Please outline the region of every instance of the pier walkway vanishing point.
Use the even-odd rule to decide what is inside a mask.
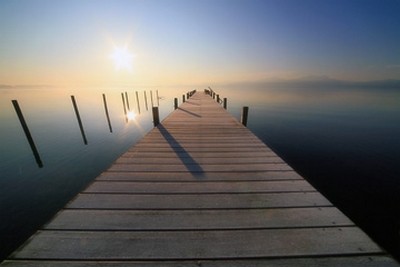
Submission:
[[[236,267],[267,266],[336,266],[383,267],[399,265],[324,197],[245,127],[234,118],[208,95],[202,92],[197,92],[123,155],[41,229],[7,259],[1,266],[42,266],[143,266],[147,267],[176,266],[186,267],[205,266],[209,267],[226,266]]]

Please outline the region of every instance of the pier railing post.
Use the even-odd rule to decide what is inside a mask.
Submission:
[[[227,109],[227,98],[224,98],[223,101],[223,105],[224,109]]]
[[[182,98],[183,101],[181,102],[184,103],[185,101],[185,95],[183,95]]]
[[[219,94],[215,95],[217,96],[217,103],[220,103],[220,98]]]
[[[178,107],[178,99],[176,98],[174,98],[174,109],[176,110]]]
[[[158,107],[152,107],[153,119],[153,124],[155,128],[158,124],[159,125],[160,122],[159,117],[159,112]]]
[[[249,107],[245,106],[244,108],[243,106],[241,118],[241,123],[245,126],[247,126],[248,115]]]

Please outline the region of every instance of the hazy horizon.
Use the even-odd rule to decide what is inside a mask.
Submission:
[[[127,84],[109,84],[87,85],[63,85],[41,84],[28,84],[22,85],[18,84],[14,85],[4,84],[0,84],[0,89],[30,89],[41,88],[39,89],[48,88],[69,88],[73,87],[84,88],[126,88],[130,87],[134,89],[157,89],[179,87],[183,87],[195,89],[201,89],[206,88],[209,86],[216,88],[221,87],[238,88],[243,87],[255,89],[256,88],[260,89],[265,88],[265,89],[272,88],[293,88],[306,86],[311,88],[318,87],[322,89],[333,87],[338,89],[341,88],[365,87],[386,88],[396,88],[400,89],[400,79],[375,80],[365,81],[357,81],[339,80],[327,78],[304,77],[297,79],[274,79],[250,81],[241,81],[230,83],[223,83],[209,84],[205,83],[197,84],[170,84],[166,85],[144,84],[137,85]]]

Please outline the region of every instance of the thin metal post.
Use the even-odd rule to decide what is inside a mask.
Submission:
[[[137,102],[138,112],[140,115],[140,109],[139,98],[137,90],[136,92],[136,98]]]
[[[40,155],[35,145],[34,141],[32,137],[29,129],[25,120],[22,112],[20,108],[17,100],[12,100],[12,103],[16,112],[20,122],[25,134],[30,146],[35,158],[37,164],[39,168],[42,168],[43,166],[42,159],[41,161]]]
[[[155,128],[158,124],[159,126],[160,121],[159,120],[159,112],[158,107],[152,107],[153,119],[153,124]]]
[[[151,105],[153,107],[154,107],[153,100],[153,96],[152,91],[150,91]]]
[[[71,98],[75,112],[78,122],[81,133],[83,140],[84,144],[87,145],[88,143],[84,130],[82,122],[80,116],[77,104],[74,96],[72,95],[71,94]]]
[[[156,90],[157,104],[158,107],[159,105],[159,99],[158,90]]]
[[[178,107],[178,99],[176,98],[174,98],[174,109],[176,110]]]
[[[243,106],[241,118],[241,123],[245,126],[247,126],[248,115],[249,107],[245,106],[244,108]]]
[[[121,93],[123,105],[124,113],[126,121],[127,122],[128,122],[127,113],[125,101],[124,97],[124,93]]]
[[[147,99],[147,95],[146,91],[144,91],[144,95],[145,101],[146,110],[148,110],[148,104]]]
[[[227,109],[227,98],[224,98],[223,101],[223,105],[224,109]]]
[[[105,94],[103,92],[102,97],[103,95],[103,100],[105,111],[106,116],[110,132],[112,133],[112,128],[110,119],[107,105],[106,98]]]
[[[130,107],[129,102],[128,94],[129,93],[125,92],[125,97],[128,111],[130,111]]]

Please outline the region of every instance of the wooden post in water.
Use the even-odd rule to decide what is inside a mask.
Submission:
[[[227,109],[227,98],[224,98],[223,101],[223,105],[224,109]]]
[[[72,95],[71,94],[71,98],[75,112],[78,122],[81,133],[83,140],[84,144],[87,145],[88,143],[84,130],[82,122],[80,116],[77,104],[74,96]]]
[[[182,98],[182,103],[186,102],[185,101],[185,95],[183,95]]]
[[[159,106],[159,99],[158,90],[156,90],[157,104],[158,108]]]
[[[130,107],[129,102],[128,94],[129,93],[125,92],[125,97],[128,111],[130,111]]]
[[[107,105],[106,98],[105,94],[103,92],[102,97],[103,95],[103,100],[105,111],[106,116],[110,132],[111,134],[112,132],[112,128],[110,119]]]
[[[140,114],[140,109],[139,98],[137,90],[136,92],[136,97],[138,110],[138,114]]]
[[[152,90],[150,90],[151,106],[154,107],[153,101],[153,97]]]
[[[220,103],[220,97],[218,93],[217,96],[217,103]]]
[[[144,95],[145,103],[146,110],[148,110],[148,106],[147,97],[146,91],[144,91]]]
[[[245,106],[244,108],[243,106],[241,118],[241,123],[245,126],[247,126],[248,115],[249,107]]]
[[[190,98],[190,94],[191,93],[187,92],[186,97],[188,100]]]
[[[178,99],[176,98],[174,98],[174,109],[176,110],[178,107]]]
[[[42,159],[41,161],[40,155],[35,145],[34,141],[32,137],[29,129],[25,120],[22,112],[20,108],[17,100],[12,100],[12,103],[19,119],[21,125],[23,129],[30,146],[34,156],[37,164],[39,168],[42,168],[43,166]]]
[[[125,94],[121,93],[123,105],[124,113],[126,121],[127,122],[128,122],[127,113],[126,106],[125,102],[124,95]]]
[[[155,128],[158,124],[159,125],[160,122],[159,117],[159,112],[158,107],[152,107],[153,119],[153,124]]]

